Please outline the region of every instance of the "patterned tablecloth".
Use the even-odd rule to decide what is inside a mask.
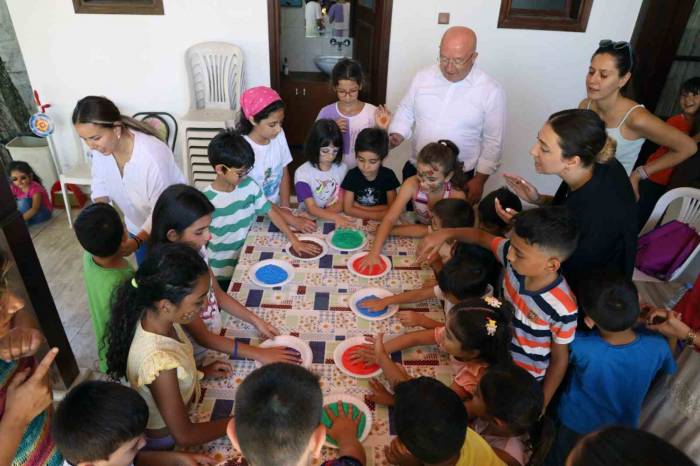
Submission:
[[[396,292],[417,288],[433,278],[432,270],[415,266],[416,239],[390,237],[382,251],[392,260],[392,270],[380,279],[359,278],[346,269],[346,261],[355,253],[339,252],[329,246],[327,255],[313,261],[299,261],[284,250],[287,240],[267,218],[260,217],[254,223],[243,247],[228,293],[261,317],[276,326],[284,334],[291,334],[308,342],[313,352],[313,363],[311,370],[319,376],[324,395],[332,393],[346,393],[365,400],[373,415],[373,423],[370,436],[362,443],[367,451],[367,465],[386,465],[383,449],[395,434],[387,407],[373,404],[366,397],[370,392],[367,380],[347,376],[336,367],[333,360],[333,349],[346,338],[383,332],[389,337],[405,331],[395,315],[382,321],[367,321],[355,315],[349,308],[348,299],[355,291],[368,287],[382,287]],[[232,415],[236,388],[255,367],[254,360],[235,360],[231,378],[203,382],[203,401],[193,408],[192,418],[198,422]],[[448,359],[433,346],[411,348],[391,357],[404,365],[411,376],[425,375],[436,378],[449,385],[452,377]],[[253,284],[248,277],[249,268],[258,262],[270,258],[288,261],[295,267],[295,273],[291,282],[280,288],[261,288]],[[225,322],[225,334],[255,344],[261,341],[255,329],[250,325],[232,317]],[[205,444],[204,451],[221,460],[239,456],[227,438]],[[429,313],[433,319],[444,319],[440,301],[431,301],[400,307]],[[375,222],[357,221],[356,227],[365,231],[371,241]],[[313,235],[320,238],[335,228],[333,224],[319,222],[319,230]],[[323,448],[323,459],[333,458],[338,450]],[[206,357],[221,358],[221,353],[212,353]]]

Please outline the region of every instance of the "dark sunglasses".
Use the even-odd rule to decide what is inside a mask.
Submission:
[[[626,49],[628,53],[630,61],[630,65],[634,64],[633,63],[633,57],[631,45],[626,41],[613,41],[609,39],[604,39],[599,42],[599,48],[611,48],[615,50],[622,50]]]

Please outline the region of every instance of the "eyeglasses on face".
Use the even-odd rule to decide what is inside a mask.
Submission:
[[[229,167],[228,167],[224,165],[225,171],[226,172],[230,171],[237,175],[240,178],[242,178],[249,174],[253,167],[249,167],[244,169],[237,169]]]
[[[342,89],[336,89],[336,91],[337,95],[346,97],[347,96],[357,95],[359,92],[359,88],[355,88],[355,89],[346,90]]]
[[[464,58],[450,58],[442,56],[439,56],[438,60],[439,64],[443,66],[447,66],[451,63],[457,68],[461,68],[468,64],[473,57],[476,52],[472,52],[468,57]]]

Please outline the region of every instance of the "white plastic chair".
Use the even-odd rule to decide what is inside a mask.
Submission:
[[[663,195],[657,202],[647,222],[640,232],[640,236],[652,230],[663,223],[667,223],[672,220],[677,220],[686,224],[697,231],[700,231],[700,189],[685,187],[670,190]],[[700,244],[693,251],[680,267],[674,271],[668,281],[674,281],[679,278],[700,251]],[[677,199],[682,199],[680,209],[675,218],[666,218],[667,211],[670,204]],[[633,276],[633,280],[638,281],[644,281],[661,282],[656,278],[648,275],[639,270],[635,267]]]
[[[66,184],[72,184],[82,186],[88,186],[92,185],[91,167],[91,162],[89,152],[75,132],[74,132],[78,145],[82,154],[81,160],[76,164],[67,170],[62,170],[57,166],[59,170],[59,181],[61,189],[68,222],[69,228],[73,228],[73,223],[71,213],[71,207]]]
[[[205,42],[190,47],[186,53],[186,61],[190,86],[191,98],[191,106],[189,112],[182,118],[184,127],[205,127],[213,122],[221,122],[236,121],[239,110],[239,99],[242,82],[243,54],[240,48],[232,44],[221,42]]]

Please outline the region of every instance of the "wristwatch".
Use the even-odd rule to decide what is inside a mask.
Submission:
[[[688,334],[687,335],[684,340],[686,344],[690,346],[694,346],[695,344],[695,340],[697,335],[693,330],[689,330]]]

